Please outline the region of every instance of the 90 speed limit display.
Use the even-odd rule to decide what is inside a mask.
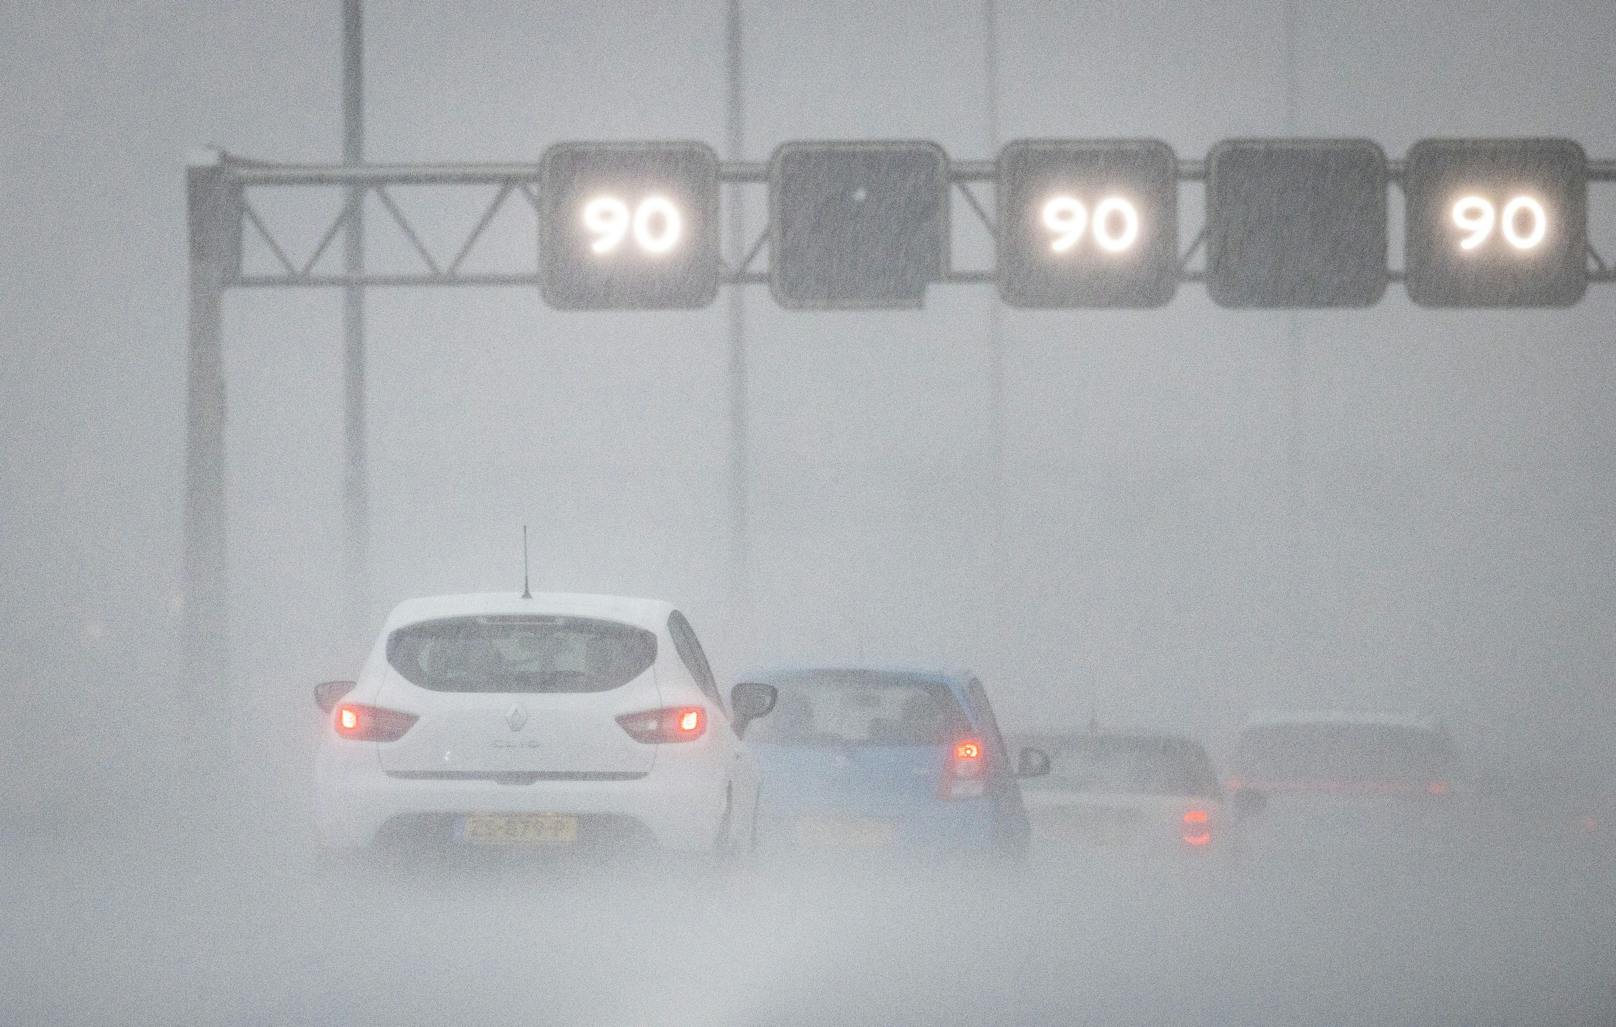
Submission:
[[[1006,302],[1017,307],[1155,307],[1171,300],[1177,284],[1177,162],[1171,147],[1156,141],[1022,140],[1006,145],[998,159],[998,289]]]
[[[1580,146],[1569,140],[1543,139],[1425,140],[1411,148],[1405,165],[1407,290],[1414,302],[1427,306],[1567,306],[1580,300],[1587,286],[1587,160]]]
[[[928,140],[800,141],[781,143],[768,163],[720,163],[711,148],[697,142],[579,142],[554,145],[542,156],[538,193],[539,287],[548,305],[563,309],[699,308],[711,304],[723,282],[767,281],[777,302],[786,308],[836,310],[920,307],[934,282],[992,280],[1005,303],[1018,308],[1151,308],[1171,302],[1180,281],[1204,281],[1212,303],[1237,310],[1372,307],[1399,278],[1413,302],[1430,307],[1537,307],[1574,305],[1593,281],[1616,281],[1589,243],[1589,181],[1616,181],[1616,162],[1590,163],[1577,142],[1550,138],[1421,140],[1399,162],[1368,139],[1255,138],[1219,141],[1202,161],[1181,161],[1166,142],[1147,140],[1022,139],[1008,143],[993,162],[952,162],[939,145]],[[728,266],[720,251],[720,183],[767,185],[768,221],[751,244],[738,240]],[[955,208],[974,212],[994,241],[992,269],[954,268]],[[1204,183],[1204,225],[1184,252],[1195,225],[1179,227],[1181,195],[1193,183]],[[1403,237],[1400,258],[1390,245],[1399,212]],[[993,204],[978,202],[977,183],[991,183]],[[752,269],[758,255],[766,253],[767,271]],[[1204,266],[1191,266],[1204,244]]]
[[[561,309],[624,308],[694,308],[709,305],[716,296],[720,274],[718,221],[719,171],[715,152],[701,143],[607,143],[560,143],[547,150],[541,163],[540,288],[546,303]]]

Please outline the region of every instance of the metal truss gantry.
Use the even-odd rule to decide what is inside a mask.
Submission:
[[[494,271],[470,271],[465,264],[494,221],[508,205],[522,205],[539,217],[539,163],[370,165],[280,164],[248,160],[211,150],[187,168],[190,283],[182,631],[188,687],[194,691],[227,675],[228,588],[225,471],[226,390],[223,369],[222,310],[225,291],[235,288],[514,286],[539,289],[537,242],[522,265]],[[493,192],[452,253],[433,252],[391,190],[411,186],[455,186]],[[368,196],[373,196],[420,261],[417,269],[401,273],[320,270],[322,262],[344,233],[363,225],[362,210]],[[255,190],[293,186],[342,198],[339,208],[310,253],[298,256],[273,232],[251,200]],[[974,187],[993,186],[998,171],[994,161],[950,161],[948,179],[990,238],[996,236],[992,204],[985,205]],[[769,229],[766,224],[742,254],[728,257],[720,281],[733,285],[767,283],[770,273],[753,267],[766,257]],[[770,167],[762,162],[722,161],[719,178],[724,185],[767,188]],[[1193,264],[1207,237],[1203,226],[1179,258],[1179,281],[1203,281],[1205,273]],[[274,266],[269,270],[246,270],[243,265],[244,240],[250,231],[267,250]],[[996,270],[947,268],[941,283],[993,283]],[[1616,282],[1616,270],[1589,245],[1589,282]],[[1616,183],[1616,161],[1589,161],[1589,182]],[[1179,182],[1205,181],[1206,161],[1178,160]],[[1388,163],[1389,181],[1400,185],[1404,162]],[[1392,268],[1388,280],[1401,281],[1403,272]]]

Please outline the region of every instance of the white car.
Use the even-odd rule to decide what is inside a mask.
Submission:
[[[1080,850],[1089,854],[1110,850],[1129,860],[1200,859],[1229,853],[1234,841],[1215,771],[1203,747],[1192,739],[1169,735],[1075,732],[1027,737],[1019,740],[1047,752],[1052,765],[1049,776],[1024,784],[1023,795],[1033,827],[1033,843],[1043,854],[1072,857]]]
[[[328,719],[318,750],[314,808],[319,838],[327,849],[353,849],[380,844],[565,847],[604,853],[649,848],[724,854],[751,847],[759,778],[754,759],[740,739],[747,722],[772,709],[775,691],[767,685],[737,684],[726,704],[687,618],[664,601],[568,594],[476,594],[406,600],[391,613],[356,682],[327,682],[315,690]]]

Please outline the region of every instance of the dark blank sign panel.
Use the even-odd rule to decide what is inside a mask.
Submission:
[[[1207,283],[1212,299],[1222,306],[1272,308],[1369,306],[1380,300],[1386,286],[1387,216],[1387,163],[1383,151],[1373,141],[1350,140],[1235,140],[1217,144],[1207,159]]]
[[[770,167],[770,272],[772,293],[788,308],[869,308],[922,306],[927,284],[943,277],[947,267],[948,178],[946,154],[936,144],[922,141],[895,142],[800,142],[784,144],[775,151]]]
[[[1177,283],[1177,162],[1171,147],[1155,141],[1016,140],[1000,153],[997,166],[998,288],[1006,303],[1019,307],[1156,307],[1171,300]]]
[[[1580,300],[1587,286],[1587,157],[1574,141],[1555,139],[1501,139],[1497,140],[1424,140],[1413,146],[1406,160],[1403,183],[1407,206],[1405,255],[1407,291],[1416,304],[1437,307],[1567,306]]]
[[[540,278],[542,296],[550,306],[565,309],[648,308],[694,308],[709,305],[716,296],[721,265],[718,228],[719,172],[716,154],[701,143],[606,143],[561,143],[547,149],[541,163]]]

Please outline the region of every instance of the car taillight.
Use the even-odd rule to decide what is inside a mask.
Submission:
[[[338,706],[334,714],[333,723],[339,737],[351,740],[386,742],[394,741],[403,736],[418,719],[416,715],[368,705],[344,703]]]
[[[1183,815],[1181,837],[1186,845],[1199,848],[1209,844],[1212,837],[1210,823],[1210,816],[1207,810],[1195,808],[1186,811]]]
[[[621,715],[615,719],[628,734],[638,742],[649,744],[671,743],[694,741],[704,734],[708,720],[706,710],[701,707],[671,707]]]
[[[1441,780],[1434,780],[1429,782],[1426,787],[1427,793],[1432,796],[1442,796],[1447,795],[1450,789],[1448,782]]]
[[[958,741],[954,746],[945,773],[940,793],[942,798],[949,799],[978,798],[986,794],[987,761],[985,751],[980,739],[968,738]]]

